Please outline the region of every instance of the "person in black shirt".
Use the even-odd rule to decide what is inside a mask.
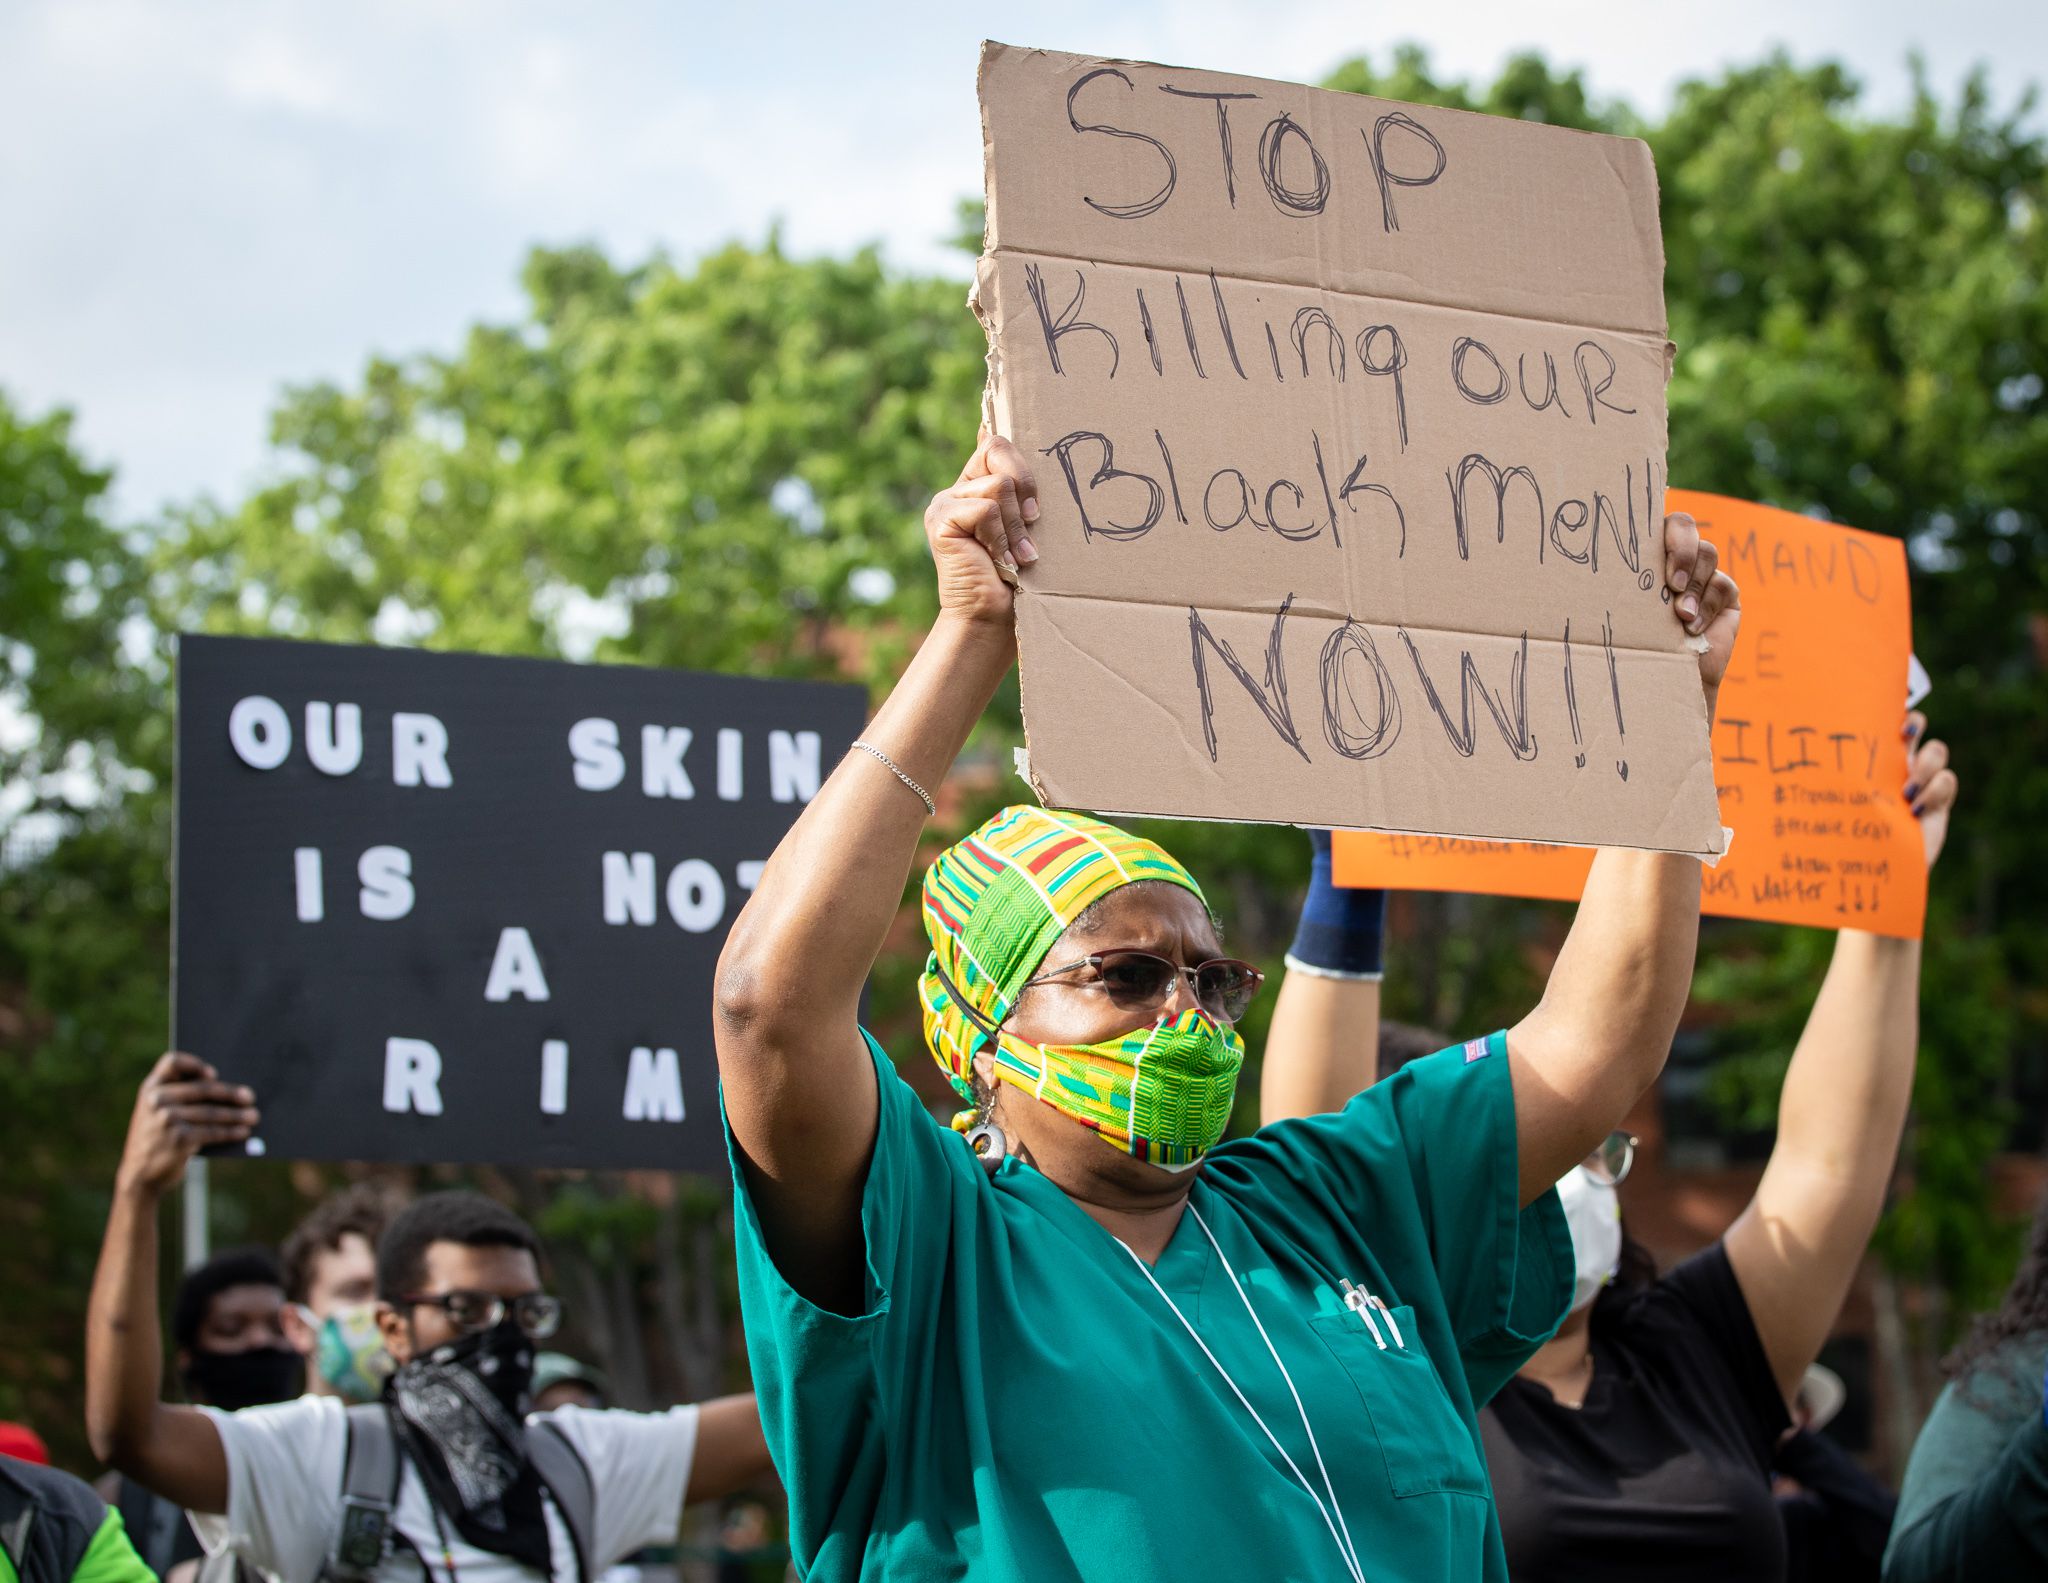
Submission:
[[[1880,1583],[1883,1557],[1898,1505],[1896,1496],[1856,1462],[1846,1449],[1817,1430],[1800,1428],[1778,1447],[1775,1459],[1776,1500],[1787,1541],[1787,1576],[1802,1583]],[[1786,1490],[1788,1479],[1797,1490]]]
[[[1845,930],[1784,1080],[1778,1139],[1755,1196],[1721,1240],[1664,1275],[1622,1231],[1617,1189],[1634,1145],[1620,1134],[1558,1184],[1581,1268],[1574,1309],[1555,1335],[1481,1413],[1482,1433],[1512,1576],[1519,1583],[1634,1581],[1774,1583],[1787,1577],[1786,1541],[1769,1482],[1775,1448],[1791,1421],[1786,1407],[1830,1330],[1879,1214],[1909,1102],[1916,1049],[1920,943]],[[1315,1070],[1288,1074],[1287,1091],[1333,1093],[1372,1081],[1373,1040],[1338,1038],[1333,1030],[1370,1028],[1374,1018],[1343,1013],[1360,986],[1332,976],[1289,973],[1268,1041],[1269,1056]],[[1930,866],[1942,847],[1957,786],[1944,744],[1925,739],[1925,718],[1910,714],[1907,801],[1918,818]]]

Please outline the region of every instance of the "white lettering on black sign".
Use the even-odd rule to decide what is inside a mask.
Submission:
[[[865,701],[857,688],[608,667],[270,641],[184,637],[179,664],[176,1040],[258,1091],[265,1118],[256,1152],[296,1157],[602,1167],[719,1168],[710,1022],[711,974],[727,928],[758,882],[766,858],[858,731]]]

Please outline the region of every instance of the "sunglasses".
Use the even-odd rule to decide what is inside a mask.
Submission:
[[[518,1329],[531,1340],[543,1340],[557,1333],[563,1314],[562,1299],[546,1293],[531,1293],[507,1300],[490,1293],[462,1290],[438,1295],[416,1295],[405,1300],[405,1307],[430,1306],[440,1308],[456,1331],[466,1333],[490,1329],[501,1323],[509,1312]]]
[[[1172,995],[1178,979],[1185,977],[1192,987],[1198,1006],[1223,1025],[1240,1022],[1263,983],[1265,975],[1246,961],[1216,957],[1189,968],[1157,954],[1133,949],[1115,949],[1092,954],[1047,970],[1026,982],[1024,989],[1056,980],[1077,988],[1101,988],[1119,1010],[1146,1014],[1161,1007]],[[1062,976],[1089,967],[1098,975],[1095,980],[1071,981]]]

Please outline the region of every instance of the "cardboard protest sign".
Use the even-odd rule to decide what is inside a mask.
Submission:
[[[1720,799],[1735,835],[1727,857],[1703,874],[1703,909],[1710,914],[1918,937],[1927,898],[1924,848],[1902,791],[1908,754],[1900,733],[1911,656],[1907,561],[1900,541],[1725,497],[1673,489],[1669,508],[1692,512],[1743,590],[1744,622],[1719,701],[1713,742]],[[1344,833],[1335,838],[1335,876],[1339,884],[1577,899],[1593,855],[1581,849],[1453,839]]]
[[[1642,846],[1713,855],[1722,843],[1694,656],[1662,596],[1666,342],[1655,172],[1643,143],[1244,78],[987,44],[981,62],[988,226],[974,297],[990,336],[989,417],[1035,460],[1043,514],[1032,534],[1042,559],[1022,573],[1018,623],[1031,778],[1044,801],[1098,810]]]
[[[712,972],[727,930],[774,848],[866,719],[860,688],[516,659],[186,635],[178,655],[173,1039],[256,1090],[264,1119],[249,1152],[305,1158],[598,1167],[724,1168],[711,1022]]]

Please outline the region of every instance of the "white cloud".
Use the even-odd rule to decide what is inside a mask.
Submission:
[[[333,58],[316,58],[298,40],[267,32],[235,40],[220,59],[221,82],[229,97],[237,103],[260,109],[277,109],[312,117],[330,117],[354,107]]]

